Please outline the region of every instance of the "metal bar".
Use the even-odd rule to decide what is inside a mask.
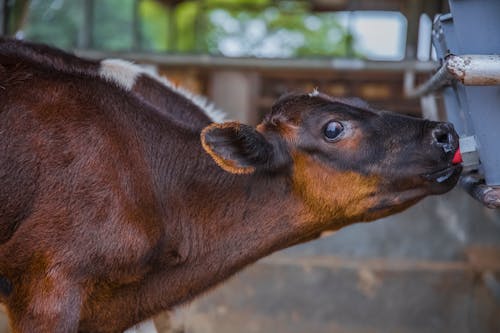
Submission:
[[[472,85],[476,86],[489,85],[500,85],[500,55],[468,55],[458,56],[450,55],[447,59],[446,63],[448,72],[457,80],[461,82],[465,85]]]
[[[6,26],[7,18],[6,4],[7,0],[0,0],[0,35],[5,35],[6,33]]]
[[[467,175],[463,175],[460,180],[460,185],[467,193],[487,207],[493,209],[500,208],[500,187],[494,187],[485,185],[484,180],[479,176],[475,174],[471,174]]]
[[[91,48],[93,45],[93,35],[94,13],[94,0],[88,0],[82,2],[83,10],[83,20],[81,28],[79,32],[78,47],[84,49]]]
[[[444,63],[434,75],[427,81],[412,91],[407,92],[407,97],[412,98],[420,97],[429,94],[438,90],[444,86],[449,85],[454,79],[466,85],[483,86],[500,85],[500,55],[464,55],[460,56],[450,55],[446,57]]]
[[[418,87],[413,90],[406,92],[406,96],[409,98],[418,98],[429,94],[433,92],[438,90],[444,86],[449,84],[453,78],[453,77],[448,71],[446,66],[442,66],[430,79]]]
[[[75,53],[80,56],[96,59],[111,58],[121,58],[138,62],[153,63],[165,66],[174,66],[218,68],[257,69],[282,70],[288,69],[296,71],[303,70],[311,70],[352,71],[357,72],[361,71],[403,73],[407,71],[413,71],[417,73],[429,73],[436,69],[436,63],[432,61],[423,62],[411,60],[403,61],[368,61],[356,59],[275,59],[249,58],[230,58],[207,55],[193,55],[165,54],[146,52],[106,52],[91,50],[75,50]]]

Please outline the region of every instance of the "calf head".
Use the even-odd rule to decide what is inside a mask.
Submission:
[[[301,200],[320,221],[341,221],[345,223],[371,220],[403,210],[427,195],[444,193],[452,188],[457,182],[462,167],[452,164],[452,158],[458,147],[458,137],[451,124],[419,119],[393,113],[374,110],[360,100],[346,100],[336,99],[320,93],[285,96],[277,102],[261,124],[255,128],[235,122],[209,125],[201,134],[203,147],[224,170],[235,174],[266,173],[273,177],[280,173],[288,176],[293,194]]]

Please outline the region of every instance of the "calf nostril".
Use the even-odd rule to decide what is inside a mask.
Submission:
[[[451,125],[447,123],[439,123],[432,131],[432,136],[436,145],[441,148],[447,153],[453,150],[453,137],[452,133],[453,129]]]
[[[440,132],[435,133],[437,132],[434,133],[434,137],[437,143],[446,144],[450,142],[450,134],[442,131],[438,131]]]

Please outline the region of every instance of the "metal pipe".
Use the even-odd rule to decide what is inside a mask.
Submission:
[[[449,73],[457,80],[461,82],[465,85],[477,85],[481,86],[498,85],[500,84],[500,55],[469,55],[457,56],[451,55],[446,58],[446,66]]]
[[[406,92],[406,97],[411,98],[419,98],[427,95],[433,92],[438,90],[444,86],[449,84],[452,81],[453,77],[447,69],[446,65],[440,67],[438,71],[427,81],[421,85],[414,89]]]
[[[494,187],[485,185],[484,180],[480,178],[477,174],[471,174],[467,175],[463,175],[460,180],[460,185],[467,193],[487,207],[493,209],[500,208],[500,187]]]
[[[500,55],[464,55],[460,56],[450,55],[445,58],[445,62],[433,76],[427,81],[418,87],[407,92],[406,95],[409,98],[416,98],[421,97],[436,91],[444,86],[449,85],[454,79],[465,85],[500,85]]]

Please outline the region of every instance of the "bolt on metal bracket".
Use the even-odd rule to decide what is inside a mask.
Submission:
[[[479,153],[478,153],[476,140],[474,136],[469,136],[465,137],[461,137],[459,140],[460,151],[462,156],[462,160],[463,160],[462,164],[465,169],[477,169],[480,163],[479,158]]]

